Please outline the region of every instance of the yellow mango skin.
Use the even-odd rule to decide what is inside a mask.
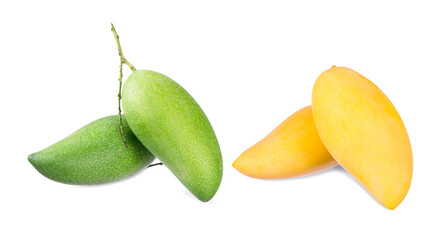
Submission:
[[[335,66],[319,75],[313,88],[312,99],[313,114],[318,132],[325,146],[338,163],[352,175],[357,181],[361,183],[376,200],[388,209],[395,209],[404,199],[410,187],[413,168],[413,157],[409,138],[403,122],[393,104],[379,88],[362,75],[348,68]]]
[[[326,149],[319,137],[313,119],[312,110],[311,106],[307,106],[291,115],[267,136],[259,142],[240,155],[233,165],[238,171],[250,177],[264,179],[279,179],[303,176],[326,170],[337,165],[337,163]]]

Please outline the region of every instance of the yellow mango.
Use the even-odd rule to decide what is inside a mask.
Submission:
[[[327,149],[343,168],[347,170],[376,200],[388,209],[394,209],[403,201],[410,187],[413,168],[413,160],[410,142],[406,129],[397,111],[391,102],[379,88],[362,75],[348,68],[334,66],[323,73],[317,79],[313,89],[312,98],[312,107],[315,123],[320,137]]]
[[[312,109],[310,105],[296,112],[289,117],[276,128],[266,137],[240,155],[233,165],[238,171],[250,177],[265,179],[278,179],[302,176],[307,175],[328,169],[337,165],[337,163],[328,152],[319,137],[313,120]]]

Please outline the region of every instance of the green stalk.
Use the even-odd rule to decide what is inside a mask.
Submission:
[[[119,81],[118,102],[118,110],[119,122],[121,136],[125,145],[126,148],[127,146],[128,148],[126,139],[123,130],[121,110],[121,99],[122,95],[121,94],[122,88],[123,68],[123,64],[126,64],[133,72],[136,71],[135,67],[129,62],[126,60],[123,54],[119,39],[119,37],[117,34],[113,24],[111,24],[111,31],[113,32],[116,42],[120,59],[120,68]]]

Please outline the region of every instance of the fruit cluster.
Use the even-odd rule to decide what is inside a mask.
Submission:
[[[404,125],[397,111],[385,94],[375,85],[362,75],[348,68],[334,66],[321,74],[316,81],[312,93],[312,105],[299,110],[288,118],[262,140],[241,154],[233,164],[238,171],[250,177],[266,179],[274,179],[304,176],[328,169],[339,164],[361,183],[376,200],[388,209],[394,209],[403,201],[410,187],[413,167],[412,151],[408,135]]]
[[[122,81],[122,64],[128,65],[133,72],[125,82],[122,93],[118,94],[124,109],[124,116],[119,111],[119,116],[111,116],[97,120],[84,127],[57,143],[39,152],[30,155],[28,159],[35,168],[43,175],[50,179],[60,182],[71,184],[95,184],[113,181],[126,177],[147,166],[157,157],[181,182],[186,188],[202,201],[209,201],[216,193],[220,185],[223,169],[221,151],[214,131],[208,119],[201,108],[188,92],[177,83],[165,75],[150,70],[137,70],[127,61],[122,53],[118,35],[112,24],[112,30],[115,36],[121,61],[120,70],[120,92]]]

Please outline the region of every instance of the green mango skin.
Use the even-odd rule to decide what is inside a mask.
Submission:
[[[134,135],[123,116],[123,130],[127,142],[128,148],[126,148],[122,139],[119,128],[119,117],[116,115],[102,118],[91,123],[78,130],[64,139],[39,152],[29,155],[28,159],[33,166],[43,175],[48,178],[55,181],[70,184],[97,184],[115,181],[132,175],[148,165],[154,160],[154,156],[150,153]]]
[[[122,103],[128,124],[140,141],[159,159],[163,162],[182,183],[192,193],[200,200],[205,202],[210,200],[218,190],[222,177],[223,168],[220,147],[212,127],[208,119],[201,108],[186,90],[167,76],[153,71],[140,70],[132,73],[125,82],[122,94]]]

